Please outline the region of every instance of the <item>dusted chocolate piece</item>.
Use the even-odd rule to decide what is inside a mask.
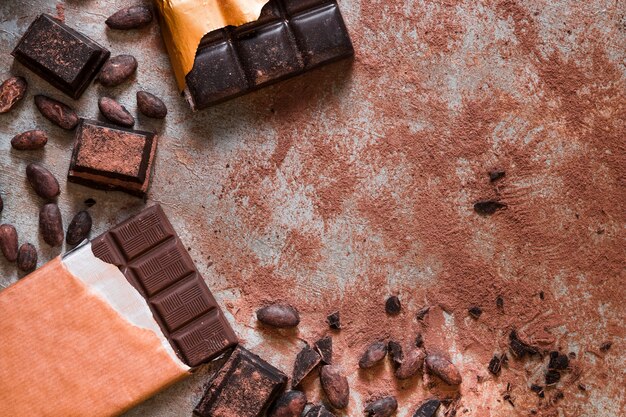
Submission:
[[[117,226],[92,241],[92,248],[95,255],[104,261],[118,266],[128,280],[148,302],[155,318],[165,335],[184,362],[193,367],[217,357],[237,344],[238,340],[183,245],[160,207],[156,205],[146,209],[138,215]]]
[[[221,369],[208,387],[203,397],[193,412],[198,416],[203,417],[260,417],[286,385],[287,376],[261,358],[242,347],[238,347],[233,352],[231,356]]]
[[[202,109],[252,91],[275,82],[288,78],[322,65],[353,55],[353,48],[336,1],[322,0],[297,1],[293,0],[270,0],[263,10],[259,19],[235,28],[229,27],[208,33],[200,43],[193,68],[186,77],[187,87],[185,93],[192,109]]]
[[[110,52],[85,36],[49,15],[43,13],[32,23],[17,45],[12,54],[17,60],[32,71],[69,96],[75,99],[79,98],[96,75],[109,56]]]
[[[291,383],[292,387],[297,387],[301,382],[321,361],[321,356],[307,344],[306,344],[304,348],[300,351],[296,357],[293,370]]]
[[[82,120],[76,132],[75,141],[68,174],[69,181],[101,189],[123,191],[141,197],[145,197],[151,178],[153,161],[157,145],[157,138],[154,133],[132,130],[94,121]]]

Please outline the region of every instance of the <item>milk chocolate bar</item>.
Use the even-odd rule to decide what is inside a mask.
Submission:
[[[78,99],[97,74],[104,63],[110,57],[110,52],[84,35],[62,23],[50,15],[42,14],[33,22],[22,37],[12,53],[17,60],[32,71],[61,91],[74,99]]]
[[[210,32],[203,38],[198,49],[193,69],[187,74],[185,95],[193,109],[201,109],[233,98],[331,62],[353,55],[353,47],[336,0],[270,0],[263,10],[259,19],[238,27],[228,27]]]

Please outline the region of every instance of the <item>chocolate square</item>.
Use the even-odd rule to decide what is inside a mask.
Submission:
[[[75,99],[79,98],[96,75],[109,56],[110,52],[79,32],[67,26],[51,16],[43,13],[32,23],[15,48],[12,54],[19,62],[69,96]]]
[[[152,167],[157,145],[157,138],[154,133],[127,129],[104,123],[88,120],[82,120],[76,131],[74,146],[68,176],[69,181],[101,189],[123,191],[136,196],[145,197],[150,182]]]
[[[200,417],[260,417],[284,388],[287,381],[287,376],[261,358],[242,347],[238,347],[233,352],[231,356],[217,374],[207,389],[204,396],[194,410],[194,414]]]

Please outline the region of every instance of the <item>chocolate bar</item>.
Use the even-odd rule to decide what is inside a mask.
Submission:
[[[270,0],[263,10],[259,19],[235,28],[228,27],[210,32],[202,40],[198,49],[193,69],[186,77],[187,87],[184,94],[193,109],[201,109],[236,97],[331,62],[353,55],[353,47],[336,0]]]
[[[288,377],[283,373],[253,353],[240,346],[235,350],[208,387],[203,397],[195,409],[194,414],[200,417],[260,417],[284,388]]]
[[[68,174],[68,181],[100,189],[122,191],[140,197],[145,197],[150,183],[153,161],[157,146],[157,136],[153,133],[128,129],[104,123],[82,119],[76,131],[73,151]]]
[[[110,57],[110,52],[89,38],[49,15],[43,14],[35,19],[12,52],[13,56],[26,67],[64,93],[75,99],[79,98],[96,75],[104,63]]]

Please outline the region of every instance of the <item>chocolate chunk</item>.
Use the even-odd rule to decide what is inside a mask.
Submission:
[[[490,362],[489,363],[488,368],[489,372],[496,376],[500,375],[502,362],[498,355],[494,355]]]
[[[282,328],[289,328],[296,327],[300,321],[299,313],[295,308],[288,304],[280,303],[276,303],[261,308],[256,312],[257,318],[262,323],[273,327]]]
[[[131,55],[119,55],[109,59],[102,67],[97,79],[104,87],[113,87],[121,84],[130,78],[136,71],[138,64],[137,60]]]
[[[37,264],[38,255],[36,249],[31,243],[25,243],[20,246],[17,256],[17,266],[21,271],[25,272],[29,272],[35,269]]]
[[[90,215],[87,211],[81,210],[74,216],[69,225],[66,236],[66,240],[67,244],[72,245],[76,245],[83,241],[84,239],[88,238],[92,225],[92,219]]]
[[[11,77],[4,81],[0,86],[0,114],[9,112],[26,94],[28,84],[23,77]]]
[[[422,321],[428,313],[430,308],[431,307],[427,306],[419,310],[417,314],[416,315],[417,320]]]
[[[326,395],[329,402],[334,408],[341,409],[347,407],[350,396],[350,392],[347,378],[344,376],[339,367],[332,365],[324,365],[321,369],[320,376],[321,386]]]
[[[187,87],[185,94],[193,109],[201,109],[238,96],[331,62],[353,55],[353,48],[336,0],[311,0],[303,2],[294,2],[290,0],[271,0],[265,6],[258,20],[235,28],[225,28],[210,32],[203,39],[198,49],[193,68],[186,78]]]
[[[563,370],[567,369],[569,365],[569,360],[568,356],[564,354],[560,354],[559,352],[554,351],[550,353],[550,358],[548,366],[548,369]]]
[[[17,150],[35,150],[43,148],[46,144],[48,139],[46,133],[40,130],[30,130],[17,135],[11,139],[11,143],[12,147]]]
[[[434,417],[441,403],[438,399],[429,399],[422,403],[416,411],[412,417]]]
[[[321,358],[319,354],[307,344],[297,355],[295,361],[293,371],[291,384],[293,388],[297,387],[304,378],[321,362]]]
[[[50,201],[60,194],[60,190],[59,183],[51,172],[41,165],[36,163],[32,163],[26,166],[26,173],[28,181],[35,192],[41,197]]]
[[[401,344],[395,341],[388,341],[388,350],[389,356],[395,369],[397,369],[402,363],[404,359],[403,350]]]
[[[276,401],[268,414],[268,417],[300,417],[306,405],[307,400],[305,395],[302,391],[291,390],[282,394]]]
[[[400,313],[401,309],[401,305],[400,301],[398,297],[394,295],[395,296],[390,296],[386,301],[385,306],[385,310],[387,314],[392,315],[396,315]]]
[[[61,212],[56,204],[52,203],[47,203],[41,209],[39,215],[39,227],[44,241],[52,247],[59,246],[63,243],[64,236]]]
[[[418,347],[422,347],[424,343],[422,334],[418,332],[415,338],[415,346]]]
[[[473,306],[468,309],[468,313],[475,319],[477,319],[481,316],[482,312],[482,310],[480,307],[476,306]]]
[[[220,370],[207,389],[203,397],[193,412],[200,417],[230,416],[245,417],[261,417],[286,384],[287,378],[283,373],[256,355],[239,346]]]
[[[167,113],[167,108],[163,101],[154,95],[150,93],[143,91],[138,91],[136,94],[137,104],[138,110],[143,114],[148,117],[158,119],[162,119],[166,117]]]
[[[309,410],[305,415],[304,417],[337,417],[333,413],[328,410],[324,405],[316,405],[309,409]]]
[[[0,227],[0,250],[8,262],[15,262],[17,258],[18,254],[18,235],[16,230],[14,226],[9,224],[2,224]]]
[[[426,355],[423,349],[419,348],[413,348],[404,354],[403,360],[399,367],[396,369],[395,374],[396,378],[401,379],[406,379],[410,378],[418,373],[422,369],[424,361]]]
[[[367,404],[364,410],[365,416],[370,417],[389,417],[396,411],[398,406],[396,398],[392,396],[388,396],[371,402]]]
[[[152,173],[152,167],[157,145],[157,138],[153,133],[122,128],[94,121],[83,120],[76,132],[73,151],[68,174],[69,181],[97,188],[108,190],[117,190],[141,197],[145,197],[149,186]]]
[[[315,342],[314,347],[320,356],[321,360],[324,364],[332,364],[332,337],[327,336]]]
[[[238,340],[178,236],[159,205],[154,205],[116,226],[104,234],[92,240],[91,244],[94,255],[105,262],[117,265],[128,280],[147,301],[155,319],[181,359],[190,366],[194,367],[216,358],[237,345]]]
[[[367,369],[372,367],[378,364],[383,360],[387,353],[387,344],[381,341],[377,341],[368,346],[360,359],[358,364],[361,369]]]
[[[108,27],[112,29],[122,30],[137,29],[148,25],[152,21],[153,17],[152,11],[149,7],[142,5],[135,5],[137,6],[132,6],[119,10],[109,17],[105,22]]]
[[[561,375],[559,371],[557,370],[551,369],[546,372],[545,377],[545,382],[547,386],[554,385],[560,381]]]
[[[488,173],[490,181],[493,182],[494,182],[502,178],[506,175],[505,171],[500,169],[494,169]]]
[[[99,109],[106,119],[113,123],[121,126],[131,128],[135,123],[135,118],[129,113],[125,107],[112,98],[106,97],[101,97],[98,102]]]
[[[34,100],[36,106],[43,116],[58,126],[66,130],[73,130],[78,124],[80,120],[73,108],[59,101],[43,95],[35,95]]]
[[[341,329],[340,316],[340,315],[339,311],[336,311],[327,316],[327,317],[326,321],[331,329],[333,329],[337,330]]]
[[[532,355],[538,353],[537,349],[521,341],[518,336],[516,331],[512,330],[509,336],[509,345],[510,349],[514,356],[519,358],[523,358],[527,354]]]
[[[507,205],[503,203],[493,200],[483,200],[477,201],[474,205],[474,211],[481,215],[490,215],[494,214],[497,210],[502,209],[507,207]]]
[[[458,385],[462,383],[462,378],[456,366],[449,360],[440,355],[431,353],[426,356],[425,362],[427,369],[437,376],[449,385]]]
[[[47,14],[42,14],[32,23],[17,45],[12,54],[18,61],[48,82],[69,96],[75,99],[79,98],[94,78],[111,53],[87,37]]]

